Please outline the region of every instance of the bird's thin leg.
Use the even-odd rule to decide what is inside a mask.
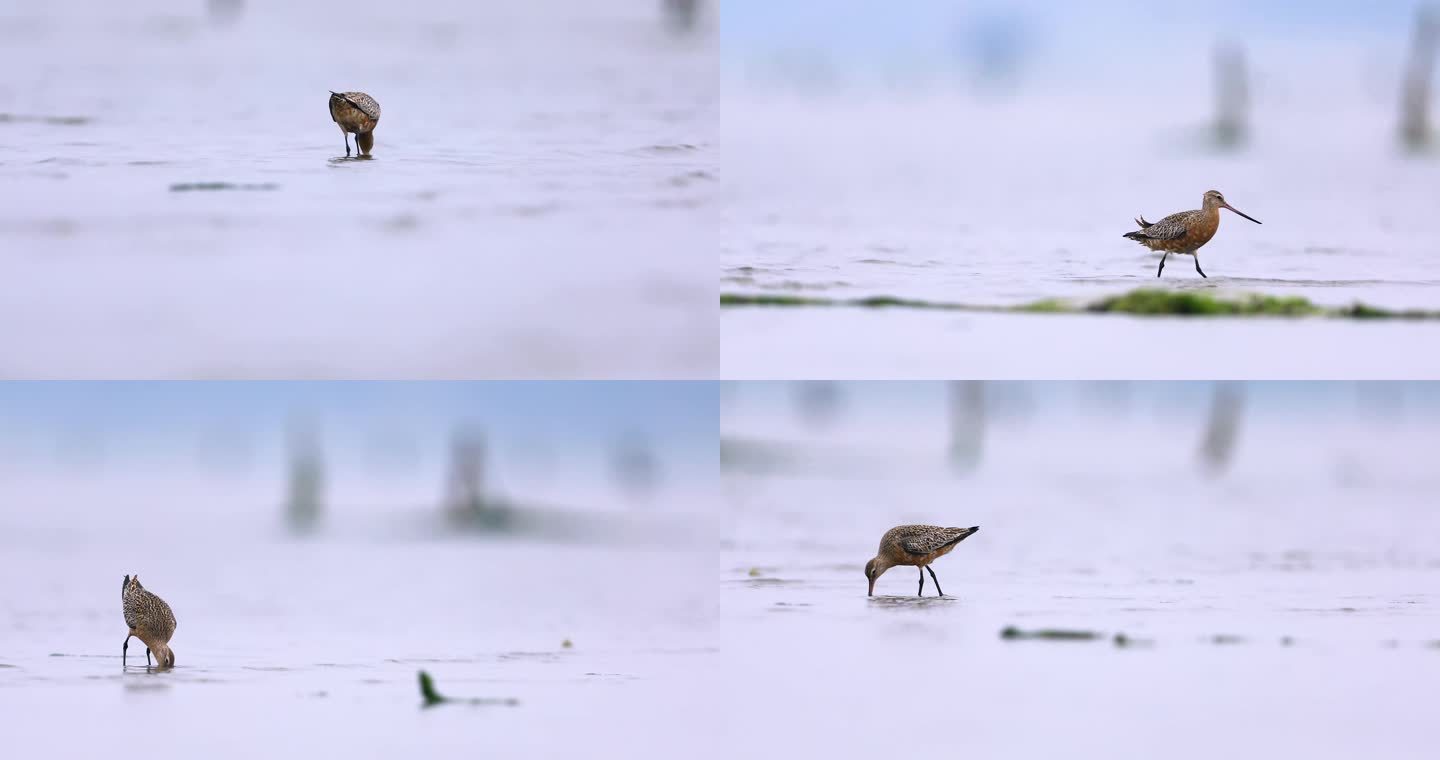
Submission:
[[[1160,277],[1164,267],[1166,259],[1168,256],[1168,252],[1166,252],[1162,255],[1162,259],[1159,265],[1157,272],[1157,278]]]
[[[923,596],[924,574],[924,567],[917,567],[917,570],[919,570],[919,588],[917,592],[917,596]]]
[[[1192,254],[1195,260],[1195,266],[1198,273],[1204,278],[1209,278],[1203,271],[1200,266],[1198,259],[1198,254]]]
[[[349,142],[348,133],[343,133],[345,142],[346,157],[350,157],[351,151]]]
[[[149,648],[147,647],[146,651],[147,663],[147,667],[151,667],[151,653]]]
[[[124,667],[128,650],[128,643],[129,639],[133,634],[127,636],[122,646],[122,667]]]
[[[939,596],[944,596],[943,591],[941,589],[936,576],[933,571],[933,568],[926,566],[925,570],[926,569],[930,574],[933,580]]]

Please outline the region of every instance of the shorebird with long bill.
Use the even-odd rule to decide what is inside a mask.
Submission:
[[[1204,194],[1201,209],[1181,212],[1167,216],[1155,223],[1147,222],[1142,215],[1135,220],[1141,229],[1122,235],[1154,251],[1163,251],[1156,277],[1160,277],[1169,254],[1191,255],[1194,259],[1197,272],[1203,277],[1207,277],[1201,268],[1198,259],[1198,249],[1206,244],[1216,233],[1219,223],[1219,209],[1225,208],[1257,224],[1262,223],[1227,203],[1222,194],[1216,190],[1209,190]]]
[[[876,580],[891,567],[899,565],[917,566],[919,573],[919,583],[918,596],[923,596],[924,577],[926,572],[930,573],[939,596],[944,596],[930,563],[953,550],[956,545],[979,530],[978,526],[964,528],[927,525],[904,525],[890,529],[882,537],[877,555],[866,563],[865,572],[869,585],[868,595],[873,597]]]

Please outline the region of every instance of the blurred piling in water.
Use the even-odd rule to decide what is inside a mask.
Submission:
[[[217,25],[226,25],[236,22],[244,13],[244,0],[208,0],[207,4],[208,14],[211,22]]]
[[[485,521],[485,438],[477,428],[461,426],[452,435],[448,474],[445,480],[445,518],[453,523]]]
[[[680,33],[689,32],[695,28],[700,8],[700,0],[663,0],[663,10],[667,24],[671,30]]]
[[[794,402],[798,413],[803,421],[812,428],[822,428],[830,426],[838,418],[841,407],[841,390],[834,381],[798,381],[794,386]]]
[[[986,418],[986,400],[985,385],[983,381],[953,381],[948,384],[950,435],[948,458],[953,468],[966,473],[973,471],[978,467],[982,455]]]
[[[1223,149],[1231,149],[1241,147],[1248,138],[1248,122],[1249,98],[1248,77],[1243,48],[1237,44],[1221,44],[1216,46],[1214,55],[1215,73],[1216,117],[1214,125],[1214,138],[1217,145]]]
[[[616,444],[612,454],[612,464],[614,475],[621,488],[635,501],[646,501],[653,495],[660,478],[659,463],[649,442],[637,433],[626,436]]]
[[[312,531],[318,523],[322,511],[324,483],[323,459],[318,431],[312,422],[298,420],[291,423],[288,440],[289,473],[288,478],[288,495],[285,512],[291,531],[295,533],[306,533]]]
[[[968,11],[962,18],[955,46],[961,65],[966,69],[974,92],[981,95],[1010,96],[1018,90],[1026,63],[1031,54],[1030,27],[1023,12],[996,9]]]
[[[1218,475],[1225,471],[1232,460],[1243,408],[1243,396],[1239,385],[1229,382],[1215,384],[1210,405],[1207,425],[1200,447],[1201,462],[1211,475]]]
[[[1418,12],[1412,46],[1402,86],[1400,128],[1402,145],[1408,149],[1417,150],[1427,146],[1430,140],[1429,107],[1435,59],[1440,40],[1440,22],[1434,8],[1424,7]]]
[[[544,540],[573,541],[593,541],[609,539],[624,533],[624,526],[615,521],[615,515],[594,513],[565,506],[548,505],[502,497],[486,486],[487,456],[488,448],[484,434],[475,426],[456,427],[451,437],[443,507],[444,523],[454,532],[496,535],[524,535]],[[654,469],[657,465],[631,462],[628,466]],[[647,476],[640,474],[638,478],[643,481]]]

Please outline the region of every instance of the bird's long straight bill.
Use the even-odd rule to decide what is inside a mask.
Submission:
[[[1235,208],[1227,203],[1223,203],[1222,207],[1226,208],[1243,217],[1257,224],[1262,224],[1260,221],[1253,218]]]

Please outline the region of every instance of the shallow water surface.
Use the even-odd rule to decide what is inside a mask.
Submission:
[[[119,737],[135,731],[156,756],[185,756],[200,751],[225,757],[322,753],[438,753],[447,757],[460,749],[511,752],[575,752],[599,735],[616,742],[683,741],[714,735],[712,694],[687,687],[711,679],[716,656],[708,562],[701,572],[687,556],[668,552],[492,541],[265,543],[225,547],[192,545],[142,554],[123,544],[57,552],[7,546],[0,571],[36,579],[7,597],[0,627],[0,707],[27,720],[12,722],[11,742],[60,754],[104,754]],[[126,669],[121,667],[120,575],[133,570],[176,610],[176,668],[164,672],[146,669],[143,644],[132,640]],[[457,701],[424,709],[416,676],[420,669],[433,675],[438,692]],[[515,699],[514,706],[465,704],[469,698]],[[84,715],[85,731],[67,729],[76,714]]]
[[[713,376],[715,365],[713,279],[714,108],[710,20],[688,34],[671,33],[654,2],[596,4],[563,0],[501,5],[432,0],[398,6],[370,2],[234,3],[237,14],[155,1],[117,8],[67,0],[28,6],[0,20],[0,62],[14,74],[0,91],[0,260],[8,274],[0,288],[0,321],[27,326],[0,336],[0,374],[15,377],[512,377]],[[325,104],[331,90],[367,90],[383,107],[372,158],[349,159]]]
[[[966,415],[976,437],[963,467],[947,431],[942,389],[925,384],[840,384],[828,415],[800,415],[784,385],[756,384],[735,389],[721,431],[731,451],[725,488],[731,520],[721,557],[721,633],[738,724],[736,751],[870,757],[891,753],[898,740],[908,752],[1003,757],[1213,757],[1223,754],[1343,758],[1365,753],[1416,759],[1430,754],[1428,684],[1440,675],[1440,553],[1434,545],[1436,477],[1422,455],[1440,434],[1433,402],[1397,402],[1405,414],[1356,414],[1345,388],[1247,390],[1232,462],[1217,473],[1196,460],[1207,394],[1191,390],[1115,386],[1102,393],[1037,384],[987,386],[985,411]],[[947,596],[939,599],[929,574],[920,598],[915,567],[892,567],[868,598],[863,568],[885,529],[908,522],[982,527],[933,566]],[[1009,628],[1095,633],[1072,640],[1004,638]]]
[[[719,275],[721,292],[848,299],[880,296],[982,307],[1015,306],[1053,298],[1084,304],[1139,288],[1305,298],[1324,307],[1358,302],[1391,309],[1440,309],[1440,261],[1434,254],[1437,235],[1423,223],[1434,198],[1435,157],[1403,155],[1388,140],[1389,111],[1346,89],[1309,109],[1263,113],[1251,145],[1230,153],[1207,147],[1178,128],[1180,113],[1136,109],[1098,82],[1084,93],[1064,94],[1042,87],[995,103],[954,93],[825,92],[809,96],[781,95],[736,83],[727,92],[723,134],[727,142],[728,219]],[[1287,332],[1280,343],[1300,346],[1301,356],[1287,358],[1265,328],[1204,326],[1221,334],[1193,341],[1180,320],[1135,326],[1129,317],[1095,320],[1067,317],[1047,323],[1048,342],[1015,361],[987,356],[990,347],[1024,342],[1029,330],[1021,320],[961,320],[816,308],[801,316],[778,311],[742,314],[721,310],[725,372],[750,377],[755,366],[790,377],[1127,377],[1267,377],[1270,373],[1213,369],[1274,358],[1285,377],[1434,377],[1435,367],[1413,365],[1407,329],[1374,331],[1365,338],[1379,362],[1337,322],[1311,323]],[[1200,252],[1203,279],[1189,257],[1169,257],[1162,279],[1155,276],[1160,257],[1121,237],[1141,214],[1152,220],[1196,207],[1211,187],[1263,224],[1258,226],[1224,210],[1218,233]],[[1178,367],[1152,348],[1182,341],[1188,354]],[[1308,345],[1334,345],[1333,361],[1310,354]],[[784,342],[784,366],[777,369],[770,341]],[[830,348],[860,336],[843,354]],[[1075,357],[1065,347],[1077,344],[1086,349]],[[1429,341],[1440,326],[1422,326]],[[1124,345],[1123,357],[1102,347]]]

